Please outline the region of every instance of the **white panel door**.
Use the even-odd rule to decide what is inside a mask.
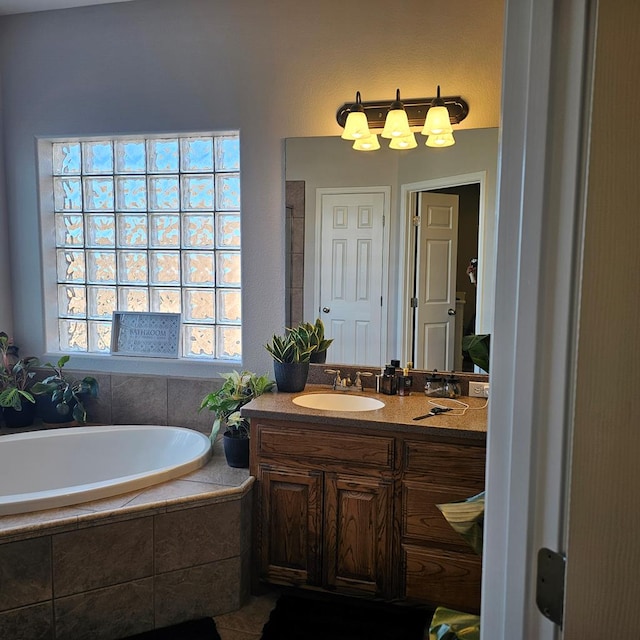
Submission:
[[[421,192],[418,198],[419,225],[416,230],[417,236],[415,307],[415,367],[421,369],[454,370],[455,313],[456,305],[456,275],[458,220],[458,195]]]
[[[331,349],[331,362],[381,366],[382,362],[382,324],[384,304],[383,298],[384,220],[387,192],[365,192],[361,193],[323,193],[321,197],[320,266],[320,314],[325,324],[325,334],[334,340]]]

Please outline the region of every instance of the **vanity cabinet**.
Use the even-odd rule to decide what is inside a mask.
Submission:
[[[484,483],[484,439],[443,441],[417,431],[418,435],[382,430],[251,417],[251,472],[256,477],[254,530],[257,578],[264,582],[436,606],[442,605],[470,612],[479,611],[481,561],[444,519],[435,504],[464,499],[482,490]]]
[[[400,547],[403,571],[401,582],[402,595],[406,600],[436,607],[440,605],[477,614],[480,608],[481,576],[481,559],[449,525],[436,505],[463,500],[480,492],[484,489],[485,447],[466,443],[462,444],[406,439],[403,443],[403,458],[401,482],[401,530]]]
[[[349,434],[342,428],[338,431],[295,423],[295,427],[274,421],[252,419],[252,473],[257,479],[255,533],[259,579],[276,584],[313,587],[351,594],[388,598],[393,594],[392,546],[395,443],[393,437]]]

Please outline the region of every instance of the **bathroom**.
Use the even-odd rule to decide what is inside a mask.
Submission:
[[[0,189],[0,227],[10,231],[0,247],[0,327],[14,330],[25,353],[46,353],[39,251],[38,208],[34,136],[233,129],[240,129],[243,179],[243,364],[256,371],[269,370],[271,363],[261,345],[284,324],[284,139],[339,134],[334,111],[358,90],[373,98],[389,96],[398,86],[406,96],[430,95],[437,83],[448,93],[465,95],[472,109],[462,127],[482,129],[500,125],[503,2],[438,5],[437,21],[423,2],[403,3],[403,11],[387,16],[385,2],[366,5],[323,2],[312,11],[295,2],[224,4],[199,1],[135,0],[128,2],[0,18],[4,176]],[[114,421],[127,420],[132,422],[205,420],[184,408],[182,388],[191,388],[193,378],[201,390],[224,365],[174,362],[168,376],[156,362],[110,361],[77,357],[74,366],[106,378],[101,397]],[[147,403],[131,390],[130,375],[153,387]]]

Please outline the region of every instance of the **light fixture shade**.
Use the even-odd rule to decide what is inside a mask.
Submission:
[[[360,151],[371,151],[380,149],[380,145],[376,134],[370,134],[369,136],[361,138],[355,141],[353,145],[353,149]]]
[[[349,140],[357,140],[371,135],[369,130],[366,116],[364,112],[358,111],[353,111],[348,115],[344,130],[341,136],[342,139]]]
[[[407,149],[411,149],[417,147],[417,143],[414,135],[411,131],[408,136],[396,137],[392,138],[388,148],[400,150]]]
[[[445,134],[434,135],[430,135],[427,139],[425,144],[430,147],[441,148],[451,146],[455,144],[455,140],[452,133],[443,133]]]
[[[396,100],[391,103],[385,120],[385,124],[381,136],[388,139],[399,137],[405,137],[411,134],[411,130],[409,124],[407,115],[403,104],[400,100],[400,89],[396,90]]]
[[[394,109],[389,111],[386,117],[385,124],[383,131],[381,134],[382,137],[389,139],[408,136],[411,132],[408,121],[407,115],[404,109]]]
[[[444,106],[431,106],[428,111],[424,126],[421,133],[426,136],[446,134],[450,134],[453,130],[451,124],[448,109]]]
[[[344,131],[340,138],[347,140],[357,140],[371,135],[368,127],[368,123],[361,99],[361,95],[358,90],[356,93],[356,101],[351,107],[344,126]]]

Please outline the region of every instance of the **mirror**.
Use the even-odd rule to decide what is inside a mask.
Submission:
[[[495,266],[496,191],[498,128],[454,131],[456,145],[442,149],[427,148],[422,142],[418,148],[406,151],[389,150],[384,144],[376,152],[356,152],[341,137],[287,138],[285,146],[287,194],[287,325],[321,316],[325,323],[327,335],[335,339],[327,358],[334,363],[380,366],[393,358],[415,362],[418,369],[469,370],[461,360],[460,345],[464,332],[491,333]],[[449,209],[439,201],[430,205],[431,193],[457,195],[460,206],[456,237],[425,244],[421,239],[431,233],[414,224],[416,213],[422,220],[435,219]],[[347,239],[333,237],[328,227],[346,225],[353,204],[356,226],[365,227],[380,214],[380,231],[351,245]],[[416,323],[418,313],[411,303],[419,300],[427,287],[433,300],[440,299],[442,311],[450,316],[428,325]],[[373,310],[374,322],[359,322],[365,330],[347,332],[344,318],[366,299],[381,307]],[[472,257],[477,259],[476,286],[472,286],[466,269]],[[349,261],[359,266],[350,274],[340,267]],[[433,275],[439,272],[448,274],[447,286]],[[345,290],[355,282],[356,294],[349,296]],[[334,320],[334,311],[339,307],[338,320]]]

